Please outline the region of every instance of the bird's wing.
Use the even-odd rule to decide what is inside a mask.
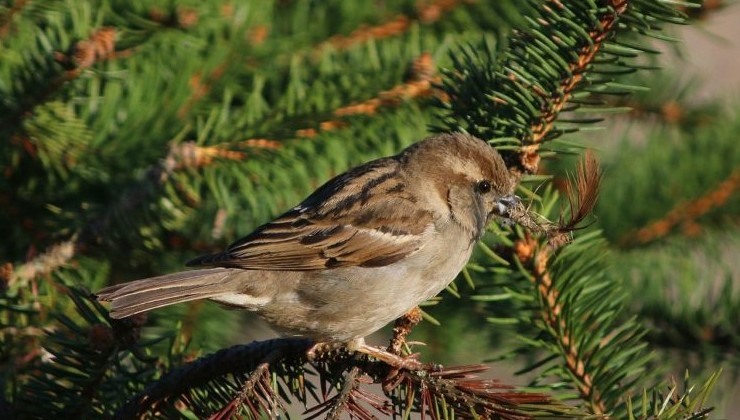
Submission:
[[[418,208],[414,194],[399,173],[399,162],[392,158],[385,158],[359,167],[328,182],[296,207],[275,220],[260,227],[251,234],[233,244],[224,252],[198,258],[187,264],[191,266],[216,266],[260,270],[300,271],[352,266],[377,267],[391,264],[420,249],[424,232],[433,227],[434,215]]]

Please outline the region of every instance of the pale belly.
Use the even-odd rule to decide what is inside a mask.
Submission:
[[[253,309],[277,330],[288,336],[304,336],[319,341],[333,341],[346,342],[369,335],[398,318],[411,309],[439,293],[451,282],[463,267],[471,254],[473,244],[468,240],[456,243],[439,245],[446,252],[437,252],[433,249],[426,249],[388,267],[370,268],[351,267],[308,273],[285,272],[280,289],[262,304]]]

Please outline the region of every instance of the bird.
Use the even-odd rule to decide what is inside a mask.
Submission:
[[[204,299],[256,313],[283,336],[307,338],[317,343],[332,343],[382,358],[398,360],[365,343],[366,337],[440,292],[450,284],[468,261],[475,246],[495,217],[505,219],[508,209],[521,201],[513,192],[516,183],[498,152],[486,142],[469,134],[457,132],[434,135],[412,145],[397,154],[365,163],[329,180],[296,206],[233,243],[225,251],[196,258],[185,264],[195,269],[109,286],[95,293],[98,300],[110,303],[110,316],[116,320],[172,304]]]

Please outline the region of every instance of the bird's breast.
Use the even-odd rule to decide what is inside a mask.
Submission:
[[[319,340],[346,341],[366,336],[388,324],[419,304],[436,295],[450,283],[465,265],[472,251],[473,243],[468,235],[462,233],[435,230],[420,249],[402,260],[382,267],[346,267],[303,274],[293,287],[283,289],[273,300],[258,311],[267,321],[288,334],[306,336]]]

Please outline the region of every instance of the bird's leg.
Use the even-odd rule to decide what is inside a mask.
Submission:
[[[365,354],[374,358],[388,365],[396,370],[404,369],[413,371],[426,370],[436,370],[436,365],[430,364],[425,364],[417,360],[418,353],[407,356],[401,356],[379,348],[363,344],[354,351]]]
[[[401,351],[404,344],[406,336],[410,333],[411,329],[422,320],[422,313],[419,307],[415,307],[409,311],[396,321],[393,332],[393,337],[387,350],[367,345],[363,339],[357,339],[347,344],[348,350],[365,354],[374,358],[392,367],[391,376],[395,373],[402,369],[415,371],[422,370],[428,370],[435,371],[440,369],[440,366],[433,364],[426,364],[421,362],[417,359],[419,355],[418,353],[405,356],[401,356]]]

